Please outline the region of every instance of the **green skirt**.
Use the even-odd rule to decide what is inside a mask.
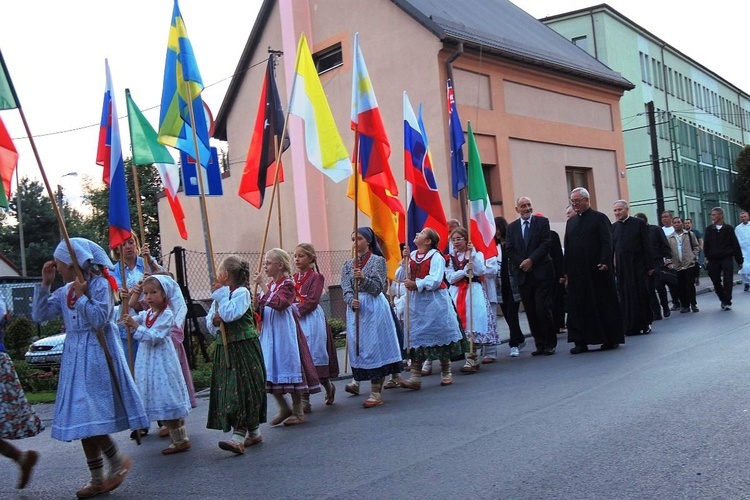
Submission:
[[[207,428],[227,432],[236,428],[253,429],[266,422],[267,414],[267,396],[265,391],[266,375],[263,356],[259,340],[255,338],[228,343],[228,351],[231,368],[227,366],[224,354],[224,346],[217,343],[214,354],[210,396],[207,423]]]
[[[464,335],[461,340],[452,342],[446,345],[412,348],[408,352],[408,358],[414,363],[421,363],[427,360],[434,360],[449,359],[454,360],[463,358],[464,353],[469,352],[469,344]]]

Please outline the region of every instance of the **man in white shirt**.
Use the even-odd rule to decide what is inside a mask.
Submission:
[[[662,229],[666,237],[668,238],[673,234],[675,230],[672,223],[673,215],[671,211],[665,211],[661,213],[660,217],[662,224]],[[667,285],[672,299],[672,311],[677,311],[682,309],[679,299],[679,292],[676,286]],[[690,303],[685,306],[690,308]]]
[[[740,270],[740,274],[742,278],[745,292],[750,291],[750,213],[744,210],[740,212],[740,223],[735,228],[735,234],[740,245],[744,261],[742,268]]]

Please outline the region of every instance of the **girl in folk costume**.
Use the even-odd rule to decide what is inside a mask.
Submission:
[[[439,236],[436,231],[430,228],[425,228],[413,239],[418,249],[409,254],[408,248],[403,250],[404,257],[409,257],[408,270],[403,263],[396,273],[396,279],[403,280],[409,294],[408,325],[408,332],[410,339],[409,357],[412,361],[411,376],[409,380],[401,381],[401,387],[412,389],[421,389],[422,363],[426,360],[439,359],[441,364],[441,385],[445,386],[453,384],[451,369],[451,358],[462,355],[466,351],[465,345],[456,316],[451,314],[453,306],[443,279],[445,275],[445,259],[438,250]]]
[[[406,289],[403,281],[394,280],[390,280],[388,297],[397,320],[397,332],[399,339],[399,344],[402,351],[403,361],[402,369],[409,372],[409,363],[408,356],[405,349],[405,332],[403,331],[404,323],[404,315],[406,300]],[[399,387],[402,380],[401,375],[393,373],[383,386],[384,389],[390,389]],[[405,245],[401,244],[402,251]],[[401,331],[399,334],[399,327]]]
[[[122,256],[119,247],[112,249],[111,254],[116,263],[112,273],[119,288],[121,302],[127,305],[129,296],[125,289],[129,291],[135,286],[142,281],[146,272],[146,264],[148,264],[149,272],[153,273],[163,271],[156,261],[151,257],[148,243],[140,247],[137,236],[133,233],[130,238],[122,244]],[[123,345],[123,349],[127,357],[128,353],[127,332],[124,326],[118,324],[120,337]],[[133,360],[137,357],[138,342],[132,341],[132,348]],[[121,262],[125,263],[125,279],[123,279]],[[114,317],[119,317],[119,310]]]
[[[266,391],[274,396],[279,406],[279,414],[271,421],[271,425],[278,425],[282,423],[287,426],[302,424],[305,420],[302,404],[302,395],[320,392],[320,386],[315,367],[305,336],[300,327],[292,306],[296,297],[294,282],[291,278],[291,259],[288,253],[281,249],[275,248],[266,253],[263,264],[266,276],[271,279],[269,283],[256,272],[255,283],[262,289],[256,307],[262,315],[261,341],[266,369]],[[287,392],[291,394],[292,402],[291,410],[284,396]]]
[[[228,256],[220,265],[212,296],[214,300],[206,317],[208,330],[217,334],[213,363],[207,427],[225,432],[233,431],[231,440],[218,442],[220,449],[242,455],[246,448],[264,441],[259,429],[260,424],[266,422],[266,373],[256,320],[251,305],[251,295],[248,288],[250,273],[249,263],[235,256]],[[226,359],[221,337],[218,333],[223,321],[229,359]]]
[[[328,406],[334,403],[336,389],[330,379],[339,375],[338,358],[332,333],[328,326],[322,309],[319,304],[324,288],[325,277],[317,271],[317,260],[314,247],[308,243],[301,243],[295,248],[294,262],[299,272],[293,275],[296,294],[295,308],[299,317],[300,326],[306,338],[320,383],[325,389],[325,402]],[[304,394],[302,400],[304,413],[312,412],[308,394]]]
[[[115,489],[122,483],[132,466],[131,459],[123,455],[109,435],[129,428],[134,430],[148,427],[148,421],[142,402],[128,368],[119,338],[114,313],[113,289],[117,288],[114,279],[108,274],[113,265],[104,250],[96,244],[83,238],[70,238],[71,244],[85,281],[79,279],[66,243],[61,241],[54,252],[55,262],[46,262],[42,270],[42,283],[35,286],[32,308],[32,317],[35,322],[43,322],[62,316],[67,334],[64,345],[51,433],[53,438],[63,441],[81,440],[91,476],[90,482],[76,493],[79,498],[88,498]],[[56,267],[67,284],[50,294],[50,285],[55,278]],[[109,463],[109,473],[104,475],[103,453]],[[100,339],[104,340],[105,346],[100,345]]]
[[[41,421],[27,400],[11,359],[5,350],[3,342],[3,332],[0,330],[0,454],[11,459],[19,465],[21,472],[17,485],[18,490],[25,488],[31,476],[32,470],[38,459],[38,453],[34,451],[21,451],[6,440],[15,440],[34,436],[40,433],[44,428]]]
[[[453,252],[449,257],[446,268],[446,279],[450,285],[449,292],[455,304],[467,335],[473,338],[474,347],[497,346],[500,342],[496,327],[496,321],[494,317],[482,283],[486,270],[484,257],[482,253],[475,250],[468,240],[468,233],[464,227],[458,227],[451,232],[451,241],[453,245]],[[480,365],[474,352],[468,352],[466,356],[466,363],[461,369],[461,373],[474,373],[479,369]]]
[[[171,291],[168,298],[170,310],[174,313],[174,322],[169,337],[174,347],[178,357],[182,373],[188,392],[191,408],[195,408],[197,404],[193,380],[184,344],[184,326],[187,313],[187,305],[179,285],[175,283],[174,287],[170,287]],[[142,280],[131,289],[129,294],[121,292],[121,296],[129,297],[129,306],[137,313],[149,308],[143,299],[142,291]],[[170,437],[170,428],[160,421],[159,437]],[[161,271],[153,275],[166,273]],[[173,280],[171,274],[169,277]]]
[[[164,275],[147,277],[143,283],[142,288],[149,310],[140,312],[136,317],[126,315],[123,319],[123,323],[130,327],[134,338],[140,342],[140,353],[135,362],[135,380],[150,421],[163,421],[168,429],[173,442],[161,452],[168,455],[190,450],[191,444],[183,423],[190,410],[190,402],[187,388],[176,351],[170,338],[175,322],[175,313],[180,307],[178,299],[182,298],[178,285],[171,277]]]
[[[341,284],[344,298],[347,305],[347,343],[354,381],[371,380],[371,394],[363,404],[366,409],[383,404],[382,389],[384,379],[387,375],[400,373],[402,369],[402,356],[398,340],[394,316],[384,292],[387,285],[387,276],[386,263],[373,231],[368,227],[358,228],[352,238],[357,255],[356,261],[348,260],[342,270]],[[360,392],[358,384],[347,384],[346,391],[356,395]],[[357,300],[354,293],[355,281],[357,279],[359,292]]]

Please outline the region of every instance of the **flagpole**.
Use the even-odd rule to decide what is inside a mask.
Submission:
[[[410,296],[409,292],[404,283],[405,303],[405,315],[404,326],[406,339],[406,347],[407,357],[410,347]],[[409,194],[408,183],[405,176],[404,185],[406,207],[407,213],[405,219],[405,250],[409,249],[408,238],[410,234],[409,231],[409,217],[408,213],[409,207]],[[410,272],[410,258],[409,253],[407,250],[407,256],[404,257],[404,267],[406,279],[411,279]],[[404,165],[405,171],[406,174],[407,165]]]
[[[68,251],[71,258],[71,262],[76,272],[77,281],[85,282],[84,276],[71,243],[67,229],[41,160],[34,138],[31,132],[23,110],[19,104],[17,108],[21,117],[22,121],[41,175],[57,221]],[[125,406],[112,356],[107,345],[103,330],[99,329],[95,329],[97,339],[102,349],[115,390],[121,404]],[[139,446],[141,442],[140,433],[136,432],[136,441]]]
[[[198,142],[193,104],[194,100],[190,88],[189,81],[185,81],[186,94],[189,102],[188,109],[192,126],[191,127],[195,152],[196,170],[198,178],[201,211],[203,216],[204,232],[204,237],[207,249],[207,256],[209,267],[209,281],[214,284],[216,275],[214,256],[208,215],[203,180],[202,164],[200,158],[200,150]],[[220,324],[221,337],[227,366],[231,368],[228,349],[226,332],[223,320]]]
[[[353,259],[353,269],[358,269],[358,256],[357,252],[358,228],[358,210],[359,188],[360,175],[359,172],[359,136],[358,125],[355,125],[355,137],[353,154],[354,156],[354,173],[355,177],[354,196],[354,244],[352,249]],[[359,306],[355,311],[355,349],[356,357],[360,355],[360,313]],[[354,278],[354,300],[359,301],[359,280]]]
[[[470,350],[470,354],[473,358],[475,355],[475,351],[473,326],[473,296],[472,291],[473,269],[473,248],[469,255],[469,259],[467,263],[469,267],[468,277],[469,281],[468,286],[469,308],[469,330]],[[471,239],[471,220],[470,197],[468,196],[469,176],[467,175],[466,185],[467,203],[466,207],[468,208],[469,218],[467,236],[467,246],[472,244]],[[470,121],[466,123],[470,128]]]
[[[133,338],[130,326],[126,323],[125,326],[126,330],[128,363],[131,375],[134,377]],[[123,246],[121,243],[118,247],[118,251],[120,256],[120,261],[121,285],[124,290],[126,295],[129,295],[128,290],[126,276],[126,265],[123,256]],[[123,320],[129,311],[129,302],[121,299],[120,308],[120,320]]]
[[[145,234],[143,217],[141,205],[141,201],[139,183],[139,179],[135,163],[131,160],[136,205],[139,224],[139,228],[140,234],[139,234],[141,245],[145,244]],[[144,274],[150,274],[150,264],[149,259],[144,261]],[[120,254],[122,256],[122,250]],[[123,277],[124,276],[124,269],[123,272]]]
[[[20,255],[21,261],[22,276],[25,277],[27,276],[25,242],[24,234],[22,211],[22,201],[19,169],[16,167],[17,195],[16,193],[17,216],[19,232]]]

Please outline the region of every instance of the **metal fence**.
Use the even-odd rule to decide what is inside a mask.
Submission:
[[[210,302],[212,284],[210,280],[206,253],[175,247],[163,260],[163,264],[170,272],[174,273],[181,285],[189,290],[190,297],[195,301]],[[340,285],[341,271],[346,261],[351,258],[351,252],[346,249],[336,251],[317,251],[317,262],[320,273],[325,276],[327,289],[320,302],[327,318],[345,319],[345,307]],[[230,253],[215,253],[216,268],[220,265],[224,258],[230,255],[236,255],[250,264],[251,275],[258,270],[261,257],[260,252],[234,252]]]
[[[0,277],[0,297],[5,302],[7,310],[11,316],[23,316],[29,318],[31,317],[31,307],[35,284],[41,282],[41,277]]]

